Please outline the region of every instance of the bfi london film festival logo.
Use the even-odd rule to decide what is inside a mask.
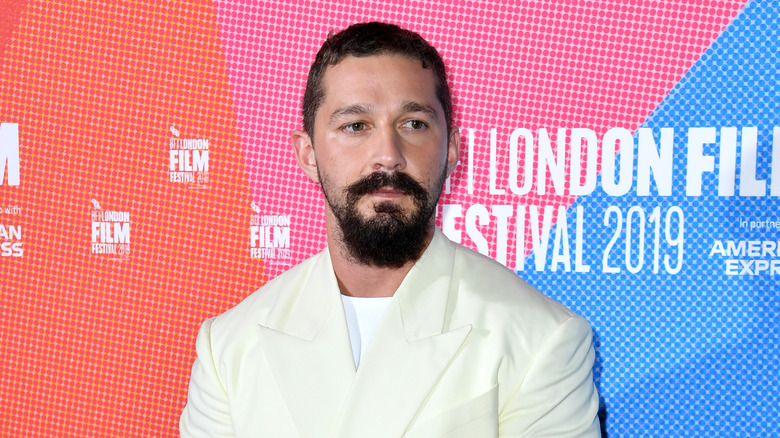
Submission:
[[[260,259],[268,261],[279,261],[291,259],[290,237],[290,215],[275,215],[263,214],[261,208],[253,202],[250,206],[254,212],[250,218],[250,255],[252,259]]]
[[[9,185],[9,191],[20,184],[19,137],[17,123],[0,123],[0,186]],[[17,222],[12,216],[22,215],[21,207],[10,205],[0,205],[0,212],[3,216],[0,220],[0,257],[22,257],[24,252],[22,237],[23,233],[22,226],[10,222]]]
[[[198,138],[180,138],[180,131],[173,125],[169,127],[173,136],[169,141],[169,181],[173,183],[180,183],[189,185],[189,187],[199,189],[206,188],[209,181],[209,140]]]
[[[126,211],[116,211],[102,210],[98,200],[91,200],[92,207],[90,212],[91,226],[91,253],[103,256],[116,260],[125,260],[129,259],[131,251],[130,243],[131,221],[130,213]]]

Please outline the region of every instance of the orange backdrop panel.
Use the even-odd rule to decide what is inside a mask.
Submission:
[[[201,320],[232,305],[262,283],[262,265],[247,257],[250,198],[212,2],[145,4],[141,2],[7,2],[2,5],[4,32],[0,36],[0,122],[19,124],[21,185],[0,185],[0,207],[17,206],[21,213],[0,216],[0,223],[12,223],[23,230],[24,256],[2,259],[0,335],[2,339],[0,358],[0,428],[4,436],[171,436],[177,433],[176,419],[184,404],[189,367],[194,357],[194,335]],[[209,181],[203,189],[168,181],[170,126],[175,126],[183,137],[209,140]],[[129,212],[131,254],[125,261],[90,252],[92,199],[104,210]]]

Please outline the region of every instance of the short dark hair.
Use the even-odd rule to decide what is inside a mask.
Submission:
[[[396,54],[419,60],[424,68],[432,69],[436,83],[436,95],[444,111],[447,128],[451,128],[452,118],[452,99],[446,76],[444,62],[436,49],[418,34],[393,24],[375,22],[354,24],[339,32],[329,36],[320,49],[309,71],[302,107],[304,129],[312,140],[316,113],[324,100],[324,91],[322,87],[322,80],[327,67],[335,65],[347,56],[362,57],[384,54]]]

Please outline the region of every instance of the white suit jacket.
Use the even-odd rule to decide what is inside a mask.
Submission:
[[[356,371],[339,290],[327,249],[275,278],[231,310],[204,323],[197,338],[197,358],[193,366],[187,404],[179,422],[182,437],[218,436],[286,438],[347,437],[373,438],[424,437],[599,437],[598,398],[592,379],[593,351],[590,324],[558,303],[541,294],[500,264],[449,240],[437,229],[431,244],[405,278],[390,303]]]

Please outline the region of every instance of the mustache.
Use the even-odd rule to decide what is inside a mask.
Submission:
[[[423,202],[427,199],[428,194],[424,188],[413,178],[406,173],[398,172],[389,173],[383,172],[375,172],[363,177],[346,188],[347,198],[357,201],[362,196],[371,193],[384,187],[390,187],[402,193],[410,196],[418,202]]]

